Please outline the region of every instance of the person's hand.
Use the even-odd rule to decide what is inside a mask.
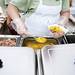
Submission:
[[[13,22],[16,26],[16,30],[18,34],[23,35],[28,35],[29,33],[27,30],[26,25],[24,25],[24,24],[21,20],[20,18],[15,18],[17,19],[13,19]]]
[[[62,37],[65,33],[63,31],[61,32],[53,32],[53,37],[56,38]]]
[[[17,25],[17,29],[16,30],[18,34],[23,35],[29,35],[31,33],[28,32],[26,27],[25,26]]]

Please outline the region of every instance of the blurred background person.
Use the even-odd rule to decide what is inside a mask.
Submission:
[[[1,29],[3,22],[4,24],[5,18],[5,2],[4,4],[5,1],[4,0],[0,0],[0,27]]]
[[[9,34],[9,31],[8,26],[7,26],[10,21],[10,19],[7,14],[6,9],[10,0],[0,0],[0,34]]]

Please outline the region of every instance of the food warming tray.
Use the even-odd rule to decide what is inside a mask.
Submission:
[[[25,37],[21,39],[21,45],[24,47],[31,47],[35,49],[40,49],[45,46],[48,45],[54,45],[59,44],[59,40],[57,39],[56,39],[49,37],[42,37],[47,39],[48,40],[44,43],[37,43],[39,42],[35,41],[35,38],[39,38],[37,37]]]

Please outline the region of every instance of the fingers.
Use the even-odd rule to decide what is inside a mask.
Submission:
[[[23,35],[29,35],[30,33],[26,31],[25,32],[23,31],[18,34]]]
[[[17,33],[21,35],[27,35],[27,31],[21,30],[17,30]]]
[[[64,32],[59,32],[57,33],[53,33],[54,38],[58,38],[63,36],[64,34]]]
[[[17,29],[17,33],[21,35],[29,35],[31,34],[27,31],[28,30],[22,27],[20,27]]]

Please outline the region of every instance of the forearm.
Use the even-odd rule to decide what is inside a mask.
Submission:
[[[7,10],[7,12],[11,19],[19,18],[19,13],[18,9],[14,6],[15,5],[9,4]]]
[[[70,11],[64,11],[66,12],[61,12],[60,19],[59,23],[61,24],[65,24],[64,25],[68,22],[70,14]]]
[[[12,22],[19,26],[23,25],[22,21],[20,17],[18,9],[16,8],[17,7],[12,4],[9,4],[7,9],[7,13],[9,17],[14,21]]]

